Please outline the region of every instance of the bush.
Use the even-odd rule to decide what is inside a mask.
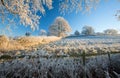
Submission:
[[[74,35],[79,36],[80,35],[79,31],[76,30],[74,33]]]

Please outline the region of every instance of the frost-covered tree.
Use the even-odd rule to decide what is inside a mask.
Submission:
[[[12,17],[16,17],[12,19],[12,22],[19,18],[20,19],[20,23],[26,26],[30,26],[33,30],[34,29],[38,26],[39,22],[39,20],[41,16],[37,15],[38,12],[42,12],[40,13],[43,14],[45,13],[45,9],[44,5],[48,7],[50,9],[52,9],[52,0],[0,0],[0,20],[1,18],[3,22],[4,20],[4,19],[8,21],[11,21],[11,17],[8,15],[14,16]]]
[[[101,0],[60,0],[60,9],[61,13],[72,12],[72,11],[76,11],[76,13],[79,11],[83,11],[84,9],[85,12],[89,12],[93,7],[95,9],[97,5],[100,1]]]
[[[48,9],[51,9],[55,6],[52,6],[52,5],[55,0],[0,0],[0,21],[1,19],[4,23],[4,21],[9,21],[7,22],[12,23],[16,22],[17,19],[17,22],[20,21],[20,23],[26,26],[30,26],[33,30],[34,29],[39,25],[39,20],[42,14],[45,14],[46,10],[45,12],[46,8],[45,10],[46,6]],[[63,14],[67,12],[68,12],[77,11],[75,12],[81,11],[83,10],[88,11],[99,3],[100,0],[58,0],[59,9],[60,13],[64,13]],[[36,13],[41,12],[41,15],[39,15]],[[13,17],[12,19],[10,16],[10,15]]]
[[[82,32],[80,32],[84,35],[94,35],[95,32],[94,31],[93,27],[89,26],[85,26],[82,28]]]
[[[60,37],[65,37],[70,31],[71,33],[71,28],[68,22],[62,17],[57,17],[54,22],[49,28],[49,31],[51,35],[54,35]]]
[[[77,29],[74,33],[75,36],[76,34],[76,36],[80,35],[80,33]]]
[[[104,34],[109,35],[117,35],[118,33],[119,32],[115,29],[106,29],[105,31],[104,29]]]
[[[41,29],[39,35],[42,36],[46,36],[47,34],[47,32],[43,29]]]

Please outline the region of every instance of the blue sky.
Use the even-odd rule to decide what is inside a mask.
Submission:
[[[44,30],[48,31],[49,26],[53,23],[54,19],[58,16],[61,16],[65,18],[69,23],[72,29],[72,30],[71,34],[72,33],[76,30],[80,31],[81,32],[83,26],[87,25],[92,26],[95,30],[97,32],[101,32],[106,29],[111,28],[112,28],[116,29],[120,31],[120,21],[117,20],[114,15],[115,15],[116,11],[120,9],[120,2],[117,0],[109,0],[107,1],[103,0],[97,5],[97,9],[96,10],[92,9],[90,13],[88,13],[78,12],[76,15],[76,12],[73,12],[69,14],[63,15],[59,13],[58,9],[59,5],[58,7],[58,2],[54,2],[53,5],[54,8],[51,10],[46,9],[46,13],[40,20],[39,30],[32,31],[30,28],[31,27],[27,27],[20,25],[19,25],[15,28],[11,28],[11,34],[10,32],[6,32],[6,35],[13,36],[22,36],[28,31],[32,33],[32,35],[38,35],[40,30],[40,29],[44,29]],[[3,30],[5,25],[4,25],[0,23],[0,31]],[[1,31],[0,33],[1,35]]]

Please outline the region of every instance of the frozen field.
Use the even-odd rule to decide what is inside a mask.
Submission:
[[[20,60],[16,60],[18,59],[12,61],[6,62],[0,64],[0,78],[120,78],[120,60],[120,54],[116,55],[115,53],[115,55],[111,55],[111,61],[107,56],[103,56],[91,57],[90,59],[86,61],[85,65],[84,66],[83,62],[81,58],[73,58],[69,57],[61,58],[24,58]]]
[[[49,57],[58,55],[56,56],[78,56],[84,53],[89,55],[89,54],[93,55],[91,54],[100,54],[109,53],[107,52],[112,53],[119,53],[120,51],[120,37],[118,36],[80,36],[78,37],[69,37],[61,39],[56,41],[54,40],[53,42],[48,43],[49,39],[43,40],[41,41],[45,41],[43,42],[47,44],[40,44],[41,40],[41,38],[39,41],[38,37],[36,40],[34,36],[34,39],[31,39],[30,40],[32,40],[32,42],[27,41],[28,40],[29,40],[29,38],[28,36],[27,40],[23,39],[22,38],[20,42],[24,47],[25,45],[29,46],[28,44],[34,44],[32,43],[39,44],[35,46],[31,46],[28,48],[30,49],[16,50],[1,53],[1,55],[7,54],[8,55],[17,57],[15,56],[27,56],[25,55],[34,56],[47,56]],[[34,42],[34,40],[35,40],[37,41]],[[52,41],[52,37],[51,40]]]
[[[51,54],[56,55],[79,55],[83,53],[84,51],[87,54],[92,54],[96,53],[94,54],[106,53],[111,52],[109,53],[114,53],[118,52],[116,53],[120,52],[120,37],[116,36],[115,37],[111,36],[106,37],[102,36],[88,36],[86,37],[72,37],[64,38],[58,41],[52,42],[48,44],[41,46],[37,47],[37,49],[39,50],[35,51],[41,55],[53,55]]]
[[[97,36],[89,36],[85,37],[81,36],[83,37],[72,37],[64,38],[60,40],[52,42],[45,44],[35,46],[31,47],[33,49],[31,50],[21,50],[6,52],[1,55],[4,59],[1,58],[2,62],[0,64],[0,78],[120,78],[120,52],[120,37],[116,36],[116,37],[107,36],[109,37]],[[9,59],[9,61],[2,61],[5,59]],[[4,56],[4,54],[6,55],[8,56]]]

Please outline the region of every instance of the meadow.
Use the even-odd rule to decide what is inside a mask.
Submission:
[[[0,78],[120,78],[120,37],[118,36],[70,36],[65,38],[51,37],[25,37],[12,39],[8,39],[8,41],[14,40],[22,48],[18,48],[15,50],[9,48],[9,50],[3,49],[5,50],[1,50],[0,61],[1,61],[0,66]],[[17,45],[12,45],[15,46]]]

